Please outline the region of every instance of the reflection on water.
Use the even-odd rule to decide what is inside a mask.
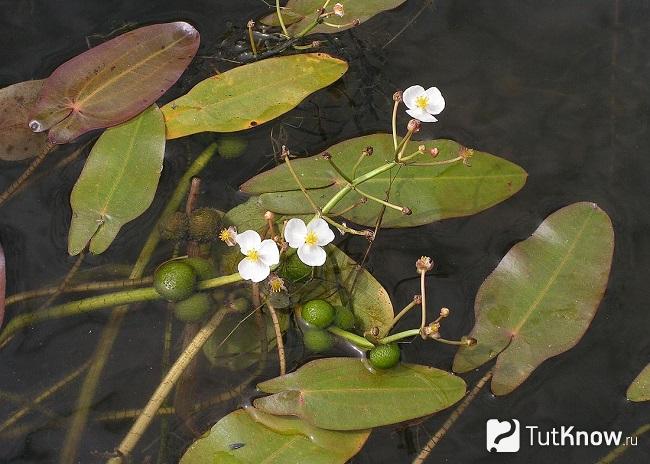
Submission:
[[[597,202],[613,219],[617,236],[615,259],[608,292],[587,335],[572,351],[544,363],[527,382],[509,396],[494,398],[485,390],[436,449],[431,460],[458,462],[502,462],[484,451],[484,423],[489,417],[511,418],[542,427],[573,425],[582,430],[622,430],[626,435],[648,420],[648,406],[626,403],[624,389],[647,362],[650,351],[645,273],[650,255],[646,146],[650,143],[649,35],[650,6],[649,2],[591,1],[545,2],[445,0],[432,2],[410,0],[402,9],[385,14],[352,31],[323,39],[325,49],[351,62],[351,68],[342,81],[312,97],[286,116],[244,134],[249,145],[241,159],[216,161],[204,178],[203,202],[226,210],[244,199],[237,186],[256,173],[273,165],[280,145],[287,144],[295,154],[313,154],[342,139],[389,129],[392,92],[413,84],[441,87],[448,104],[438,124],[425,126],[420,138],[445,137],[507,158],[528,170],[528,184],[513,198],[478,215],[400,231],[384,231],[377,240],[367,266],[390,292],[395,308],[403,307],[420,290],[412,272],[414,260],[426,253],[438,263],[428,279],[431,308],[446,306],[454,310],[443,328],[451,338],[468,332],[473,323],[473,298],[479,286],[514,242],[526,238],[548,214],[571,202],[587,200]],[[0,85],[47,76],[58,64],[86,49],[86,36],[93,45],[125,25],[177,20],[191,21],[202,33],[200,57],[166,98],[172,99],[213,72],[227,70],[231,65],[218,59],[224,46],[232,47],[251,14],[265,11],[262,1],[133,2],[37,1],[12,2],[1,0]],[[75,147],[66,147],[53,154],[42,171],[46,174],[0,211],[0,236],[7,255],[9,294],[56,283],[75,262],[66,255],[70,190],[84,162],[80,158],[53,170]],[[111,450],[129,428],[129,422],[100,420],[113,412],[142,406],[160,379],[166,305],[154,302],[129,313],[99,386],[91,420],[80,448],[80,462],[104,462],[99,453]],[[24,332],[0,352],[0,420],[22,406],[14,394],[30,397],[81,369],[97,343],[109,312],[41,324]],[[0,436],[0,463],[56,463],[69,415],[75,406],[79,376],[52,398],[43,400],[8,434]],[[82,269],[133,261],[164,202],[187,163],[212,137],[206,135],[169,143],[159,196],[148,213],[125,228],[107,254],[87,257]],[[375,431],[353,463],[406,463],[446,417],[442,415],[410,427],[386,428]],[[604,448],[523,448],[510,462],[592,462],[606,453]],[[404,358],[449,369],[454,351],[451,347],[416,343],[405,346]],[[231,388],[241,380],[223,370],[202,367],[196,377],[197,394]],[[248,396],[244,392],[192,418],[195,429],[203,430]],[[170,447],[177,457],[192,439],[193,432],[180,420],[173,420]],[[159,429],[153,426],[142,442],[142,458],[157,455]],[[644,440],[618,462],[641,463],[649,448]],[[1,165],[0,186],[17,177],[23,166]],[[303,354],[298,338],[290,334],[287,344],[294,365]],[[353,256],[362,256],[365,242],[348,238],[343,247]],[[259,378],[273,377],[278,370],[273,358]],[[10,308],[8,317],[26,305]],[[466,377],[472,385],[481,374]],[[161,250],[156,263],[170,252]]]

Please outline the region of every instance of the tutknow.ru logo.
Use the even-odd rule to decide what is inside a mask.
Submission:
[[[527,439],[527,443],[532,446],[618,446],[622,444],[635,447],[638,443],[638,437],[634,436],[623,437],[622,431],[590,431],[576,430],[574,426],[562,426],[542,431],[539,426],[527,425],[523,434]],[[517,452],[520,448],[522,432],[519,420],[509,419],[501,421],[497,419],[489,419],[486,424],[486,449],[491,452]]]

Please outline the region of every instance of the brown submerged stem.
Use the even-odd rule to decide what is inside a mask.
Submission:
[[[442,439],[459,418],[461,415],[472,402],[481,390],[490,379],[493,373],[493,368],[490,368],[485,374],[477,383],[471,391],[451,414],[436,433],[432,436],[417,456],[412,462],[412,464],[421,464],[424,462],[435,447]]]
[[[19,190],[21,186],[42,163],[45,159],[47,155],[53,151],[56,145],[50,145],[46,151],[33,159],[32,161],[22,174],[12,183],[7,188],[0,196],[0,207]]]

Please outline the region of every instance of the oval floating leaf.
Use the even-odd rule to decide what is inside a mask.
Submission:
[[[119,36],[87,51],[59,66],[45,82],[32,116],[32,129],[39,131],[49,130],[49,140],[56,144],[66,143],[91,130],[112,126],[123,122],[135,116],[153,103],[173,85],[184,71],[196,53],[200,42],[199,33],[190,25],[184,22],[174,22],[143,27]]]
[[[498,355],[491,384],[493,394],[502,395],[509,393],[522,383],[542,362],[573,347],[585,333],[597,309],[605,290],[610,270],[614,245],[614,232],[608,215],[594,204],[584,202],[570,205],[550,215],[529,238],[515,245],[483,283],[476,297],[475,306],[476,323],[470,335],[479,342],[474,346],[460,349],[455,357],[453,370],[457,372],[466,372],[483,364]]]
[[[3,322],[4,318],[5,306],[6,284],[6,264],[4,252],[2,245],[0,243],[0,327],[2,327]]]
[[[250,414],[243,410],[237,410],[221,419],[206,435],[193,443],[182,458],[180,464],[230,463],[253,464],[273,464],[277,463],[288,464],[344,464],[360,450],[369,435],[370,431],[337,432],[319,429],[298,419],[275,417],[250,408]]]
[[[637,402],[646,401],[650,401],[650,364],[648,364],[639,374],[628,388],[626,395],[629,400]]]
[[[460,400],[466,392],[465,382],[453,374],[427,366],[402,364],[382,372],[371,372],[360,359],[348,358],[324,358],[306,364],[294,372],[259,384],[258,389],[274,395],[255,399],[254,406],[269,414],[297,416],[318,427],[333,430],[354,430],[391,424],[431,414],[448,407]]]
[[[167,138],[172,139],[204,131],[223,132],[230,132],[248,129],[273,119],[294,108],[310,94],[335,82],[347,71],[347,63],[323,53],[311,53],[267,59],[233,69],[224,73],[216,75],[199,83],[185,95],[162,107],[167,127]]]
[[[382,222],[382,227],[407,227],[420,225],[443,219],[471,215],[486,209],[510,197],[524,186],[527,175],[525,171],[513,163],[486,153],[472,151],[471,168],[459,162],[434,166],[397,166],[359,185],[359,190],[383,200],[390,186],[390,202],[411,209],[412,215],[405,215],[399,211],[387,207]],[[284,164],[257,176],[240,186],[244,192],[260,195],[260,207],[282,214],[291,215],[308,213],[310,207]],[[355,177],[354,167],[362,152],[369,146],[373,148],[373,155],[364,157],[356,173],[357,177],[394,160],[394,152],[392,134],[376,134],[348,140],[337,144],[326,150],[341,171],[350,179]],[[322,207],[347,184],[326,159],[319,155],[292,161],[292,165],[317,205]],[[360,193],[352,191],[348,193],[332,212],[345,211],[341,216],[360,225],[374,226],[383,205],[370,200],[363,204],[358,204],[362,197]],[[436,161],[449,160],[468,153],[468,149],[451,140],[433,140],[424,142],[412,142],[408,144],[406,154],[417,151],[419,145],[424,144],[428,150],[435,147],[440,151]],[[431,158],[423,154],[412,159],[418,162],[432,162]]]
[[[43,85],[44,80],[33,80],[19,83],[0,89],[0,159],[8,161],[17,161],[33,157],[48,151],[49,147],[46,134],[34,133],[29,127],[29,117],[38,94]]]
[[[71,202],[73,213],[69,234],[69,254],[75,255],[81,252],[90,241],[90,252],[97,254],[101,253],[109,247],[123,225],[139,216],[148,208],[153,200],[161,173],[165,148],[164,123],[161,112],[157,106],[153,105],[134,119],[105,131],[96,142],[76,183],[71,195]]]
[[[327,18],[327,22],[339,27],[333,27],[322,23],[308,33],[334,33],[354,27],[351,23],[356,19],[362,23],[377,14],[397,7],[407,0],[340,0],[336,3],[341,3],[344,8],[344,15],[340,17],[334,15]],[[283,13],[283,20],[288,27],[290,33],[297,34],[304,30],[315,18],[315,12],[323,6],[323,0],[288,0]],[[274,13],[261,20],[264,24],[278,26],[279,22],[276,14]]]

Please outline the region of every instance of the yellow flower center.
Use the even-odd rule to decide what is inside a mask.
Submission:
[[[225,229],[222,229],[219,234],[219,239],[222,241],[226,242],[233,239],[232,235],[229,230]]]
[[[260,257],[258,250],[251,250],[247,253],[246,257],[253,261],[257,261],[261,258]]]
[[[318,238],[316,234],[312,231],[309,231],[306,236],[305,239],[305,244],[312,245],[313,245],[317,244],[318,240]]]
[[[416,98],[416,106],[422,110],[426,110],[429,100],[427,96],[423,95]]]

